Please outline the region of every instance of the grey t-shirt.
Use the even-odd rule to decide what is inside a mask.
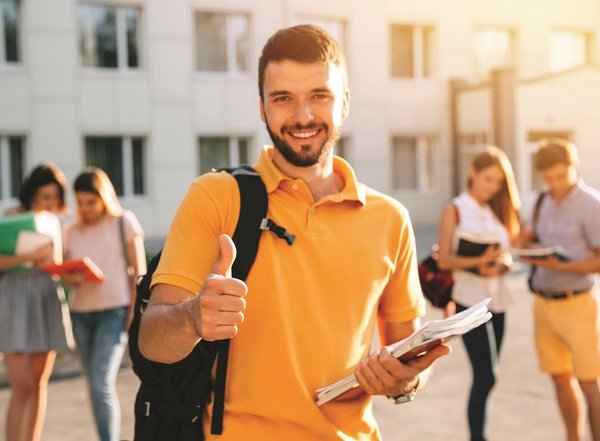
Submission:
[[[557,204],[549,194],[545,197],[541,204],[536,225],[536,233],[541,244],[545,246],[561,246],[566,252],[570,259],[577,261],[588,259],[594,255],[593,249],[600,247],[600,193],[579,181],[566,198]],[[595,274],[581,274],[572,272],[556,271],[539,266],[534,274],[533,283],[534,289],[559,292],[569,290],[586,290],[594,285]]]

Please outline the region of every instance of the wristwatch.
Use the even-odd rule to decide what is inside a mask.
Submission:
[[[413,401],[415,399],[417,390],[419,386],[420,380],[417,376],[417,382],[415,386],[407,393],[401,395],[395,396],[387,396],[388,401],[392,404],[396,405]]]

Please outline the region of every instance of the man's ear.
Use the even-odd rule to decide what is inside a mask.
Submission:
[[[349,113],[350,95],[350,90],[346,89],[344,93],[343,102],[342,113],[342,117],[344,120],[348,117]]]
[[[261,120],[266,123],[266,118],[264,110],[264,104],[262,98],[261,98],[259,102],[259,109]]]

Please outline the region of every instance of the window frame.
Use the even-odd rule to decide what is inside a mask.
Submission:
[[[23,62],[23,52],[24,48],[23,39],[22,0],[15,0],[17,11],[17,30],[16,34],[17,42],[17,61],[7,61],[6,48],[5,46],[6,42],[5,26],[2,7],[0,7],[0,68],[5,69],[18,68],[22,66]]]
[[[437,193],[439,184],[438,171],[438,163],[436,154],[439,148],[439,138],[436,134],[428,133],[417,134],[411,133],[396,133],[391,138],[391,172],[390,187],[394,193],[428,195]],[[396,169],[395,153],[396,141],[400,139],[413,139],[415,142],[415,163],[413,165],[417,171],[416,180],[416,188],[408,188],[396,187],[394,183],[395,179],[395,175],[400,171]],[[425,152],[427,143],[431,149],[431,161],[430,165],[431,183],[430,187],[425,186],[424,172],[426,165],[426,154]]]
[[[436,28],[434,24],[420,23],[391,22],[388,26],[388,41],[389,47],[388,54],[389,70],[388,68],[389,77],[394,81],[428,81],[434,79],[436,75],[435,58],[435,49],[434,45],[436,33]],[[394,57],[394,50],[392,36],[393,27],[408,28],[412,31],[411,36],[412,50],[412,72],[410,76],[406,76],[394,75],[392,62],[391,61]]]
[[[193,71],[195,75],[204,79],[218,78],[243,79],[247,79],[252,76],[254,47],[253,36],[253,14],[251,10],[225,9],[209,9],[197,8],[193,10]],[[198,29],[198,14],[215,14],[225,15],[227,18],[231,16],[242,16],[247,19],[248,39],[248,51],[247,55],[248,69],[245,71],[232,70],[229,65],[230,59],[235,58],[235,51],[232,55],[229,50],[233,46],[227,37],[226,44],[226,49],[227,69],[222,71],[214,70],[201,70],[199,67],[199,52]]]
[[[593,49],[595,38],[595,34],[592,30],[565,28],[552,28],[549,35],[548,66],[549,72],[556,73],[562,72],[584,66],[593,62],[594,58]],[[571,36],[579,36],[583,38],[584,47],[583,62],[574,64],[564,67],[555,67],[553,64],[554,53],[553,38],[558,33],[565,34],[571,34]]]
[[[81,28],[77,12],[77,44],[79,63],[79,68],[85,72],[94,73],[103,72],[101,73],[137,74],[141,73],[145,68],[144,31],[144,10],[142,4],[134,3],[108,3],[101,0],[85,0],[78,2],[77,7],[86,6],[90,6],[101,7],[115,10],[115,14],[117,62],[117,67],[99,66],[85,66],[83,63],[83,53],[80,48],[81,42]],[[138,11],[137,48],[138,65],[134,67],[128,66],[128,56],[126,15],[129,10],[134,10]]]
[[[249,134],[228,134],[216,133],[210,134],[202,133],[195,138],[197,139],[196,146],[197,144],[196,153],[197,163],[195,169],[198,175],[201,175],[215,168],[211,165],[211,169],[203,170],[201,160],[201,140],[211,138],[224,138],[228,140],[228,164],[224,167],[232,167],[241,165],[239,151],[240,145],[239,141],[244,138],[247,142],[246,151],[246,156],[249,163],[251,161],[253,150],[253,136]]]
[[[474,26],[472,37],[473,47],[474,67],[475,75],[479,77],[488,77],[492,71],[500,69],[508,69],[518,67],[519,50],[518,29],[510,26],[496,25],[492,24],[488,25],[483,24]],[[509,51],[505,65],[499,66],[486,66],[487,70],[484,71],[479,64],[479,55],[477,49],[476,40],[478,33],[484,31],[507,32],[509,39]]]
[[[141,200],[147,198],[149,194],[148,183],[148,150],[147,146],[148,142],[148,137],[143,134],[125,134],[103,133],[87,133],[83,135],[83,156],[85,166],[96,166],[92,164],[89,164],[87,154],[87,138],[119,138],[121,142],[121,158],[123,174],[123,195],[116,194],[120,201],[132,201]],[[135,182],[133,139],[140,139],[142,142],[142,158],[141,165],[143,176],[143,192],[139,194],[134,194]]]
[[[13,188],[11,183],[13,175],[11,167],[10,146],[9,138],[20,138],[21,140],[22,158],[21,173],[24,177],[27,166],[27,145],[26,141],[27,137],[23,134],[1,133],[0,136],[0,203],[8,202],[13,203],[18,200],[18,196],[16,197],[12,196],[12,192]]]

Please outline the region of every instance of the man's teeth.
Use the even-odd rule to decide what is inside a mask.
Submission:
[[[316,129],[315,131],[305,132],[299,132],[291,133],[293,137],[300,138],[305,139],[303,138],[308,138],[316,135],[317,133]]]

